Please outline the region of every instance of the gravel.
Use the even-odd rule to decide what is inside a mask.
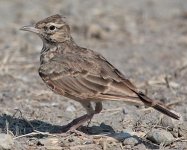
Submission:
[[[10,132],[12,137],[2,134],[10,140],[13,136],[14,141],[13,150],[19,150],[34,149],[39,150],[54,147],[62,149],[78,149],[82,150],[87,149],[99,150],[104,149],[110,150],[119,149],[157,149],[165,142],[164,149],[187,149],[187,93],[187,12],[187,0],[140,0],[136,1],[122,0],[58,0],[48,0],[42,1],[34,0],[30,1],[16,0],[12,1],[4,0],[0,0],[0,29],[1,33],[0,40],[0,132],[5,133]],[[84,114],[85,111],[80,104],[76,102],[55,94],[49,90],[38,75],[39,57],[42,46],[42,42],[36,35],[24,32],[19,30],[22,26],[32,24],[37,20],[58,13],[66,17],[65,19],[70,25],[72,34],[77,44],[95,50],[103,55],[140,89],[146,92],[150,97],[160,100],[182,116],[183,120],[179,121],[174,121],[154,110],[143,107],[127,105],[123,102],[103,102],[103,111],[99,114],[94,116],[89,125],[85,124],[81,129],[88,136],[81,136],[73,133],[69,134],[62,133],[63,126],[72,120]],[[35,130],[43,133],[35,135]],[[149,133],[150,138],[146,139],[146,133]]]
[[[14,145],[14,141],[12,137],[10,135],[1,133],[0,136],[0,150],[8,150],[12,149],[13,145]]]
[[[174,140],[174,139],[173,135],[169,132],[165,130],[159,129],[154,129],[150,131],[147,135],[147,139],[148,139],[153,142],[157,144],[161,144],[161,143],[165,145],[171,144]]]

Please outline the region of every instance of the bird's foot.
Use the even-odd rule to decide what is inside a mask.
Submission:
[[[82,132],[77,130],[79,127],[83,125],[86,121],[90,121],[92,119],[93,115],[94,114],[91,115],[88,114],[84,115],[80,117],[75,119],[66,126],[66,133],[64,133],[65,135],[66,136],[70,134],[74,133],[79,136],[85,136],[83,137],[88,136],[86,134]]]

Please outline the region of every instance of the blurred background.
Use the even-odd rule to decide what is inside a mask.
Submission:
[[[80,115],[85,113],[83,108],[76,102],[54,94],[49,90],[39,77],[38,72],[40,51],[42,48],[42,42],[40,38],[33,34],[24,32],[19,30],[22,26],[32,24],[44,18],[55,14],[59,14],[65,17],[65,21],[69,23],[73,37],[78,45],[92,49],[100,53],[119,69],[141,89],[146,92],[149,96],[167,103],[172,103],[171,108],[182,115],[185,123],[187,120],[187,29],[187,0],[140,0],[136,1],[126,0],[53,0],[34,0],[30,1],[18,0],[11,1],[4,0],[0,0],[0,101],[0,128],[4,133],[7,117],[10,124],[9,129],[15,136],[26,134],[32,131],[31,127],[25,122],[23,118],[36,122],[31,122],[35,129],[43,131],[51,132],[55,125],[59,126],[64,125]],[[140,117],[146,123],[157,119],[160,114],[154,111],[146,114],[138,109],[134,106],[128,106],[121,102],[106,102],[104,105],[104,111],[93,119],[91,126],[96,126],[99,131],[102,122],[112,127],[114,131],[122,131],[128,127],[131,128],[137,121]],[[20,142],[26,147],[29,143],[17,140],[17,150]],[[110,147],[119,149],[120,142],[116,147]],[[137,149],[141,149],[141,147],[137,145]],[[94,127],[90,130],[96,130]],[[20,109],[21,113],[16,110]]]

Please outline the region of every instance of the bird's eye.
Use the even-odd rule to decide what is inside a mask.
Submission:
[[[48,28],[51,30],[55,30],[56,27],[53,25],[52,25]]]

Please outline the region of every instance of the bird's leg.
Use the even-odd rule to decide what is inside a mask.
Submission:
[[[101,112],[102,108],[102,103],[100,102],[96,102],[95,109],[95,111],[93,108],[90,102],[84,102],[82,103],[81,103],[86,110],[87,112],[88,113],[80,117],[75,119],[70,123],[68,125],[70,133],[71,132],[72,132],[82,135],[82,133],[80,133],[80,132],[76,130],[78,128],[87,121],[89,120],[88,126],[89,124],[90,123],[92,118],[93,118],[94,114],[97,114]]]
[[[102,108],[102,102],[95,102],[95,109],[94,114],[97,114],[101,112]],[[91,122],[91,119],[93,118],[91,118],[88,123],[87,126],[88,127]]]
[[[70,123],[66,126],[69,128],[69,131],[76,132],[74,131],[87,121],[92,119],[93,116],[95,111],[94,111],[92,106],[90,102],[81,102],[82,106],[86,109],[87,112],[88,113],[80,117],[75,119]]]
[[[97,114],[101,112],[102,110],[102,102],[96,102],[95,109],[95,114]]]

